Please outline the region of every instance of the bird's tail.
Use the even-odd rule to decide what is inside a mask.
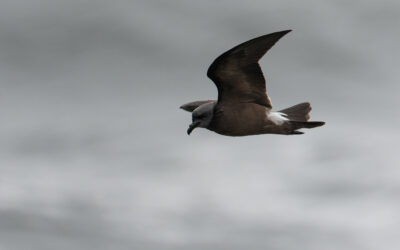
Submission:
[[[301,121],[305,122],[309,120],[310,116],[309,113],[311,110],[312,109],[310,103],[306,102],[304,102],[282,110],[278,112],[280,112],[286,114],[288,119],[292,121]]]
[[[308,121],[310,118],[309,112],[312,110],[310,103],[306,102],[304,102],[282,110],[278,112],[280,112],[286,114],[291,128],[291,134],[300,134],[304,133],[296,130],[303,128],[312,128],[322,126],[326,123],[322,121]]]
[[[313,128],[317,127],[322,126],[326,123],[322,121],[317,121],[303,122],[293,121],[289,121],[289,124],[291,124],[294,130],[302,128]]]

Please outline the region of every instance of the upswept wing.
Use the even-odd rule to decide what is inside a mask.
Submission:
[[[218,91],[218,102],[222,103],[237,102],[254,103],[272,108],[271,102],[266,92],[265,78],[258,62],[261,58],[277,41],[291,30],[285,30],[258,37],[243,43],[229,50],[218,57],[214,61],[210,66],[206,75],[216,84]]]

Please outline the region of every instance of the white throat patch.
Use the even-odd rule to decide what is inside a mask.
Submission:
[[[277,125],[282,125],[284,122],[289,120],[286,114],[279,112],[270,112],[267,114],[267,118],[271,121]]]

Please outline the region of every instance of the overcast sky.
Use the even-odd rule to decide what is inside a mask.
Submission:
[[[107,249],[198,249],[355,250],[398,250],[400,245],[400,162],[398,155],[400,147],[399,84],[400,2],[396,0],[334,1],[256,1],[178,1],[28,0],[10,1],[1,0],[0,5],[0,176],[0,250]],[[327,121],[324,127],[308,130],[301,136],[262,135],[239,138],[225,137],[200,128],[187,137],[186,130],[191,120],[190,114],[179,109],[180,105],[190,101],[216,98],[216,87],[206,76],[207,67],[221,53],[242,42],[261,35],[286,29],[294,29],[275,45],[260,62],[267,80],[267,89],[275,108],[280,109],[305,101],[312,103],[311,119]]]

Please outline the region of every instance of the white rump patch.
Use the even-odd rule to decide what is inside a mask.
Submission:
[[[284,122],[289,120],[286,114],[279,112],[270,112],[267,114],[267,118],[271,121],[277,125],[282,125]]]

